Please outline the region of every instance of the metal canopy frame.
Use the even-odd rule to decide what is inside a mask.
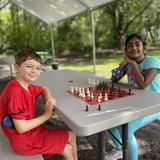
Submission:
[[[10,0],[14,3],[32,14],[42,20],[49,24],[52,23],[56,23],[75,16],[84,12],[88,10],[92,10],[109,3],[116,1],[117,0]]]
[[[107,4],[119,0],[11,0],[13,3],[19,6],[28,12],[37,17],[48,24],[49,24],[51,35],[51,44],[52,48],[53,62],[55,62],[55,56],[54,41],[52,27],[54,26],[51,24],[59,23],[57,22],[63,21],[70,18],[80,14],[89,10],[91,10],[92,34],[92,40],[93,64],[93,72],[96,73],[96,51],[95,38],[94,19],[94,12],[93,10],[97,9],[97,8]]]

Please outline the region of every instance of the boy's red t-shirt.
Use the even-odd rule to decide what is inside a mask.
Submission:
[[[31,84],[28,86],[29,91],[25,90],[16,80],[13,80],[8,83],[1,96],[0,101],[0,118],[1,126],[4,132],[4,133],[8,138],[14,151],[20,154],[25,155],[46,154],[57,154],[62,153],[66,144],[68,140],[68,132],[64,130],[50,130],[46,128],[45,129],[42,125],[36,128],[21,134],[17,132],[15,128],[5,128],[3,124],[3,119],[8,115],[15,119],[22,120],[24,119],[27,120],[35,118],[36,106],[36,99],[41,93],[42,95],[43,88],[39,86],[35,86]]]

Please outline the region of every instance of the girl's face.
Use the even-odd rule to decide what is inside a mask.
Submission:
[[[15,69],[17,74],[17,78],[18,78],[24,81],[29,83],[34,81],[40,76],[42,64],[37,61],[33,59],[28,59],[19,66],[17,65],[15,65]]]
[[[140,59],[144,57],[144,48],[143,44],[140,40],[136,38],[133,38],[129,40],[127,44],[126,51],[126,56],[132,59],[136,60]]]

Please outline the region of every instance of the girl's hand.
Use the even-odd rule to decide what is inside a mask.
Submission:
[[[123,70],[124,70],[125,67],[129,64],[131,64],[135,62],[135,61],[131,59],[127,56],[125,54],[124,59],[119,65],[120,69]]]
[[[123,61],[119,64],[119,68],[122,70],[124,70],[126,66],[128,63],[126,60],[127,57],[125,53]]]

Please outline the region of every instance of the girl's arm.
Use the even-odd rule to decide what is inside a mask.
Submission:
[[[128,62],[131,66],[133,75],[135,79],[136,83],[140,89],[144,89],[152,82],[156,75],[158,71],[159,70],[155,68],[149,69],[147,69],[143,75],[139,69],[138,65],[134,60],[128,59]]]
[[[112,74],[111,79],[113,82],[117,82],[123,78],[126,74],[126,70],[125,69],[128,63],[128,62],[124,60],[118,65],[120,66],[112,70]]]

